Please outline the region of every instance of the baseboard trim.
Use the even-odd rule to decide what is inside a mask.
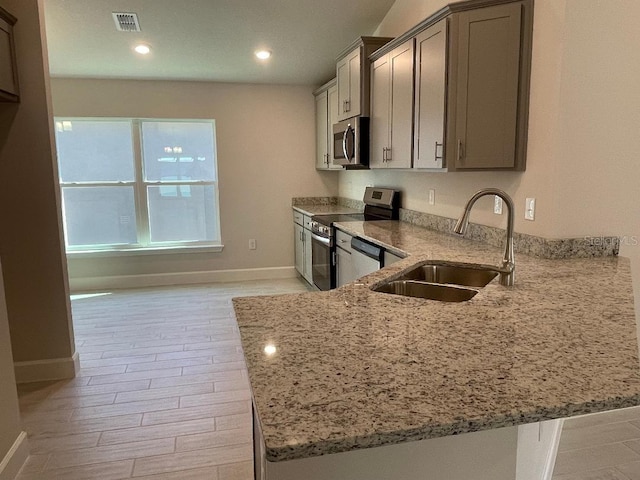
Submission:
[[[29,454],[29,450],[27,436],[27,432],[22,431],[18,436],[12,446],[4,457],[0,463],[0,480],[14,480],[17,476],[20,470],[24,464]]]
[[[111,289],[137,288],[148,287],[214,283],[257,280],[296,278],[297,272],[293,266],[278,267],[247,269],[219,270],[213,271],[171,273],[161,274],[124,275],[112,276],[86,277],[69,278],[71,293]]]
[[[552,445],[548,452],[547,457],[545,461],[545,466],[542,478],[542,480],[552,480],[556,459],[562,431],[564,419],[558,419],[554,425],[554,430],[552,434]]]
[[[15,377],[18,384],[35,382],[67,379],[74,378],[80,369],[79,356],[78,352],[75,352],[72,357],[18,362],[14,362]]]

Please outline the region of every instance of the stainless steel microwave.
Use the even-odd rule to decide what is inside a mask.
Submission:
[[[369,117],[355,117],[333,125],[333,163],[345,166],[347,169],[354,168],[368,168],[369,158]]]

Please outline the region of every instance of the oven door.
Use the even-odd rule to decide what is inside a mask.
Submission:
[[[326,291],[335,288],[335,271],[333,259],[333,250],[330,239],[312,233],[312,273],[313,283],[321,290]]]

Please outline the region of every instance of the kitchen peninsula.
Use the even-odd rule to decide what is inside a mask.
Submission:
[[[258,465],[262,478],[279,480],[292,478],[335,479],[349,471],[349,479],[530,479],[540,459],[524,447],[531,444],[525,436],[539,436],[550,420],[640,404],[640,373],[629,260],[617,257],[550,260],[516,254],[516,285],[504,288],[495,279],[468,302],[448,303],[372,292],[371,287],[393,278],[422,260],[443,260],[473,263],[498,263],[502,249],[399,222],[344,222],[338,228],[407,255],[406,259],[330,292],[233,299],[253,394],[256,423]]]

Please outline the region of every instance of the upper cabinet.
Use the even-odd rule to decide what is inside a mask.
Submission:
[[[452,4],[442,9],[373,54],[371,109],[371,168],[387,167],[430,169],[453,171],[476,170],[525,170],[533,8],[532,0],[472,0]],[[403,93],[381,88],[384,83],[392,85],[395,67],[391,66],[390,55],[409,43],[416,42],[413,58],[413,109],[406,109]],[[401,152],[396,149],[397,134],[409,131],[396,114],[411,119],[413,128],[412,152],[404,146]],[[373,159],[382,156],[383,160]]]
[[[413,133],[412,117],[413,105],[414,39],[410,39],[391,51],[377,58],[375,54],[371,56],[373,62],[371,66],[371,104],[370,109],[371,127],[370,168],[411,168]]]
[[[16,22],[16,18],[0,7],[0,101],[7,102],[19,102],[19,94],[17,72],[13,32],[13,26]]]
[[[315,100],[316,126],[316,169],[321,170],[339,170],[343,167],[333,163],[334,156],[333,151],[334,145],[332,133],[332,127],[337,121],[338,104],[336,79],[335,78],[314,92]]]
[[[446,69],[448,29],[448,19],[442,19],[416,36],[415,116],[414,125],[414,160],[413,167],[418,168],[442,168],[444,164],[444,148],[446,89]]]
[[[358,115],[369,116],[369,98],[370,94],[369,85],[369,76],[370,68],[369,55],[392,39],[385,37],[361,37],[338,57],[336,70],[337,78],[337,89],[338,105],[337,120],[341,121]]]
[[[524,169],[524,151],[519,144],[526,141],[526,117],[519,107],[525,110],[526,102],[519,102],[519,93],[520,82],[529,76],[529,70],[521,71],[521,55],[523,40],[522,20],[524,3],[518,2],[462,12],[452,17],[452,35],[456,51],[455,64],[451,65],[451,88],[449,100],[452,106],[450,112],[453,116],[447,138],[448,167],[455,170],[480,169]]]

